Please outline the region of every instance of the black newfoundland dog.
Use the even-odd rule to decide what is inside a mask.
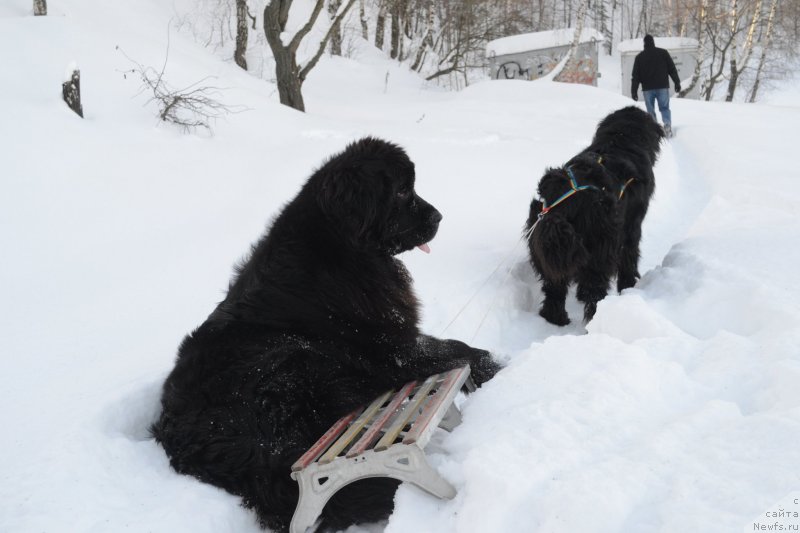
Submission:
[[[419,334],[417,302],[409,273],[394,255],[420,246],[426,252],[443,216],[414,192],[415,167],[401,147],[377,139],[365,138],[348,146],[314,173],[294,199],[287,204],[238,270],[224,299],[204,322],[181,342],[175,367],[164,384],[161,415],[151,430],[168,455],[174,469],[241,496],[244,505],[255,510],[262,526],[287,532],[297,501],[299,488],[290,477],[290,465],[338,419],[392,387],[469,363],[478,385],[492,377],[499,368],[489,353],[454,340],[441,340]],[[350,485],[331,498],[322,516],[321,528],[344,528],[351,524],[381,520],[391,512],[397,481],[374,477]]]
[[[584,320],[589,321],[594,315],[597,303],[607,295],[611,278],[616,274],[618,291],[632,287],[639,277],[638,267],[641,226],[655,187],[653,170],[664,134],[660,126],[644,110],[631,106],[613,112],[600,122],[591,144],[562,167],[548,169],[538,184],[538,197],[531,202],[526,228],[531,264],[542,281],[544,298],[540,313],[548,322],[561,326],[570,323],[565,307],[565,300],[570,282],[577,282],[577,297],[584,305]]]

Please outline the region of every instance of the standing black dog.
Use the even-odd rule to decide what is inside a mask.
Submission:
[[[639,277],[638,266],[642,223],[655,187],[653,170],[664,134],[660,126],[643,110],[632,106],[613,112],[600,122],[591,144],[563,167],[548,169],[538,184],[538,198],[531,202],[526,231],[531,264],[543,282],[544,301],[539,314],[549,322],[561,326],[570,323],[565,307],[565,300],[570,282],[577,282],[577,297],[584,305],[584,320],[589,321],[595,314],[597,302],[606,296],[611,278],[616,274],[618,291],[632,287]]]
[[[254,509],[262,525],[277,531],[287,531],[298,497],[298,487],[290,477],[290,465],[342,416],[394,386],[469,363],[476,383],[486,382],[499,368],[489,353],[453,340],[440,340],[419,334],[418,305],[407,270],[393,255],[418,247],[426,251],[442,217],[438,211],[414,192],[415,167],[400,147],[372,137],[353,143],[318,169],[281,213],[238,270],[222,303],[180,346],[177,361],[163,388],[161,416],[151,431],[169,455],[173,468],[242,497],[244,505]],[[331,498],[322,516],[322,527],[343,528],[354,523],[384,519],[391,512],[397,481],[373,477],[350,485]]]

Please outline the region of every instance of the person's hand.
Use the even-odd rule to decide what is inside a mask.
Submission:
[[[680,93],[681,91],[681,87],[680,83],[675,83],[674,88],[676,93]]]
[[[635,101],[638,101],[638,95],[637,93],[633,93],[632,95],[632,99]]]

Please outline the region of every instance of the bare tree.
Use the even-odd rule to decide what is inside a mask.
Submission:
[[[47,5],[46,0],[34,0],[33,5],[33,11],[35,16],[43,16],[47,15]]]
[[[428,50],[432,48],[434,44],[433,36],[433,32],[435,21],[435,14],[432,0],[428,0],[426,8],[427,13],[425,33],[417,50],[415,58],[410,68],[415,71],[419,71],[423,63],[424,58]]]
[[[343,38],[341,28],[341,23],[335,23],[337,13],[341,5],[341,0],[328,0],[328,14],[332,25],[331,27],[332,31],[330,40],[331,54],[341,56],[342,54],[342,42]]]
[[[387,7],[387,0],[379,0],[378,11],[376,22],[376,27],[374,44],[379,49],[383,50],[385,38],[385,30]]]
[[[707,64],[708,72],[702,87],[702,96],[707,101],[712,99],[716,84],[723,78],[728,55],[736,37],[735,30],[736,26],[732,24],[728,18],[730,12],[726,9],[719,9],[719,6],[711,3],[706,27],[708,47],[712,54]]]
[[[764,39],[761,48],[761,52],[759,61],[755,76],[755,79],[748,98],[748,102],[755,103],[766,61],[767,54],[771,47],[773,30],[774,24],[773,24],[775,16],[778,0],[772,0],[768,16]]]
[[[365,41],[369,39],[368,21],[367,20],[365,8],[365,0],[359,0],[359,21],[360,19],[362,37]]]
[[[557,81],[567,81],[566,77],[577,69],[577,50],[580,43],[581,35],[583,31],[585,18],[588,8],[590,0],[583,0],[580,5],[577,15],[577,21],[575,27],[575,33],[571,44],[567,54],[567,59],[563,63],[561,71],[555,74],[553,79]]]
[[[698,6],[699,11],[696,18],[698,24],[697,28],[700,55],[697,59],[691,80],[682,89],[678,94],[678,98],[683,98],[693,90],[700,81],[702,72],[703,62],[702,52],[705,48],[707,35],[706,28],[708,13],[708,6],[709,0],[701,0]]]
[[[333,32],[334,27],[338,25],[354,4],[356,0],[347,0],[347,4],[339,12],[320,43],[315,54],[301,67],[297,62],[297,51],[300,44],[316,23],[324,4],[324,0],[316,0],[313,10],[308,20],[285,45],[281,35],[287,31],[287,24],[292,0],[270,0],[264,10],[264,30],[267,41],[272,51],[275,62],[276,76],[280,102],[301,111],[305,111],[305,107],[302,94],[302,85],[309,73],[316,65],[324,51]]]
[[[401,56],[402,41],[401,32],[401,19],[405,2],[402,0],[393,0],[391,7],[391,36],[390,40],[391,44],[390,51],[390,57],[393,59],[399,59]]]
[[[236,42],[236,46],[234,54],[234,62],[243,69],[247,70],[246,54],[248,41],[248,23],[247,19],[248,13],[247,4],[247,0],[236,0],[236,17],[237,23]]]
[[[605,0],[596,0],[594,13],[595,25],[604,36],[604,41],[603,46],[605,47],[606,53],[610,55],[612,51],[613,39],[613,32],[614,12],[616,1],[612,0],[610,8],[611,10],[611,15],[608,14],[609,10],[608,2]]]
[[[742,47],[741,54],[737,54],[737,47],[735,43],[731,54],[726,101],[731,102],[738,84],[739,77],[747,66],[753,49],[753,42],[756,28],[761,20],[761,16],[762,4],[761,0],[756,0],[754,6],[752,6],[752,16],[746,30],[746,35]],[[739,18],[736,13],[737,5],[737,0],[733,0],[732,7],[732,33],[736,33],[733,25],[737,24]]]
[[[787,61],[800,53],[794,42],[800,39],[800,2],[775,0],[358,0],[360,35],[429,80],[456,88],[485,73],[485,46],[488,41],[509,35],[584,25],[603,32],[607,52],[620,40],[641,37],[644,33],[696,37],[700,46],[699,61],[690,81],[683,84],[682,96],[699,89],[703,98],[733,98],[736,90],[749,92],[750,100],[764,81],[788,75]],[[329,45],[331,54],[341,54],[347,29],[343,17],[356,0],[305,0],[311,9],[308,20],[289,28],[285,27],[293,0],[264,0],[264,31],[275,62],[275,73],[282,102],[298,109],[304,109],[301,90],[305,78]],[[259,69],[245,61],[247,43],[245,17],[255,20],[247,10],[248,0],[195,0],[200,9],[188,16],[198,20],[196,35],[210,46],[228,48],[235,37],[234,61],[243,68]],[[321,35],[322,53],[314,44],[304,45],[313,26],[314,35]],[[298,50],[311,57],[297,61]],[[569,62],[579,60],[572,49]],[[566,71],[575,66],[567,63]]]

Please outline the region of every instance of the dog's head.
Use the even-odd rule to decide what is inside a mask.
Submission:
[[[592,144],[596,145],[602,143],[631,147],[636,147],[646,153],[651,165],[655,165],[660,151],[660,144],[666,136],[661,126],[645,111],[635,106],[629,106],[618,110],[608,115],[599,123]]]
[[[385,141],[368,137],[351,144],[342,152],[334,156],[314,174],[310,181],[317,202],[330,226],[350,246],[357,249],[393,255],[417,247],[427,251],[427,243],[435,236],[442,216],[434,207],[416,194],[414,165],[401,147]]]

